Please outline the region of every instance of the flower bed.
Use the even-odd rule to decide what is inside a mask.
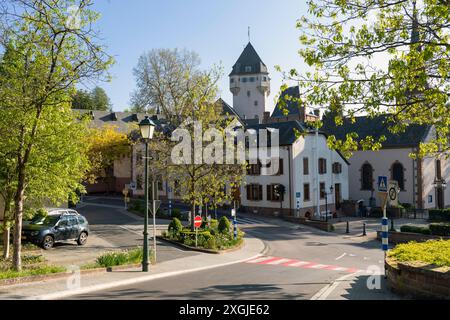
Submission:
[[[244,233],[239,230],[237,239],[234,239],[234,235],[231,229],[231,224],[226,217],[222,217],[220,221],[213,220],[208,224],[205,220],[200,228],[197,232],[184,228],[179,219],[175,218],[169,226],[168,231],[163,234],[163,238],[172,241],[182,244],[189,247],[196,247],[196,234],[197,236],[197,248],[207,249],[214,251],[221,251],[231,249],[239,246],[243,243]]]

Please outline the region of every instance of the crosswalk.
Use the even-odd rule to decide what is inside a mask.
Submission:
[[[355,268],[342,267],[333,265],[321,264],[313,262],[291,259],[276,257],[267,256],[264,256],[244,262],[247,264],[259,265],[276,266],[292,268],[312,269],[317,270],[324,270],[349,273],[363,272],[363,270]]]

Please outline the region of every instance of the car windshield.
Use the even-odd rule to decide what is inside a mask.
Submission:
[[[39,216],[41,217],[35,217],[32,221],[31,219],[31,224],[35,225],[39,225],[54,226],[59,221],[59,217],[57,216],[49,216],[45,217]]]

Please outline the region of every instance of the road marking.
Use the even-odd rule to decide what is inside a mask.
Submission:
[[[356,272],[339,278],[330,284],[323,288],[310,299],[311,300],[326,300],[329,295],[335,290],[336,290],[340,283],[345,281],[350,278],[351,278],[355,276],[360,272]]]
[[[289,259],[280,259],[267,263],[269,265],[278,265],[286,263],[292,261]]]
[[[260,258],[248,261],[245,263],[254,264],[258,263],[268,260],[273,259],[273,257],[260,257]]]
[[[299,261],[297,262],[296,262],[285,264],[285,266],[292,267],[300,267],[305,265],[309,265],[311,263],[303,261]]]
[[[334,260],[336,260],[337,261],[343,258],[348,254],[346,253],[343,254]]]
[[[313,269],[323,269],[330,266],[327,265],[317,264],[318,265],[314,265],[309,268]]]

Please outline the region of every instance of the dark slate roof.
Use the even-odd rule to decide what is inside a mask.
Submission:
[[[289,122],[284,122],[261,124],[245,126],[247,130],[252,129],[257,130],[270,129],[268,128],[275,129],[279,129],[280,138],[280,146],[287,146],[292,144],[298,139],[296,135],[296,129],[300,132],[307,132],[311,131],[310,128],[306,127],[305,124],[301,123],[298,121],[287,121]]]
[[[249,42],[235,64],[231,73],[230,76],[237,75],[253,74],[258,73],[263,73],[268,74],[268,70],[266,65],[263,62],[254,48],[250,42]],[[249,72],[244,69],[249,66],[251,67],[251,71]]]
[[[390,148],[413,147],[417,146],[424,141],[432,126],[424,125],[412,125],[408,126],[405,132],[396,134],[391,133],[388,128],[387,118],[386,114],[372,118],[367,116],[356,117],[355,123],[351,123],[350,119],[344,119],[344,125],[336,127],[333,116],[325,116],[323,120],[323,126],[322,130],[329,135],[334,135],[338,139],[345,139],[347,134],[355,131],[359,135],[357,141],[361,140],[369,136],[371,136],[377,139],[382,136],[386,136],[386,142],[383,143],[383,148]]]
[[[279,122],[263,124],[253,125],[246,126],[246,130],[251,129],[257,130],[264,129],[279,129],[280,138],[280,146],[288,146],[293,144],[298,138],[295,131],[302,133],[315,134],[315,129],[297,120],[292,120],[294,121]],[[336,151],[342,158],[347,164],[349,164],[348,160],[342,155],[340,151],[336,150]],[[325,132],[321,131],[318,133],[326,137],[328,136]]]
[[[240,117],[236,112],[233,107],[232,107],[221,98],[219,98],[217,102],[218,104],[219,102],[222,106],[223,112],[222,110],[223,115],[227,115],[230,116],[235,117],[242,122]]]
[[[287,95],[295,98],[299,98],[300,97],[300,93],[299,86],[295,86],[287,89],[283,91],[277,104],[272,115],[273,118],[280,118],[288,116],[283,113],[283,109],[287,109],[289,111],[288,115],[300,115],[300,110],[296,101],[285,101],[286,105],[282,109],[280,108],[281,104],[280,99]]]

